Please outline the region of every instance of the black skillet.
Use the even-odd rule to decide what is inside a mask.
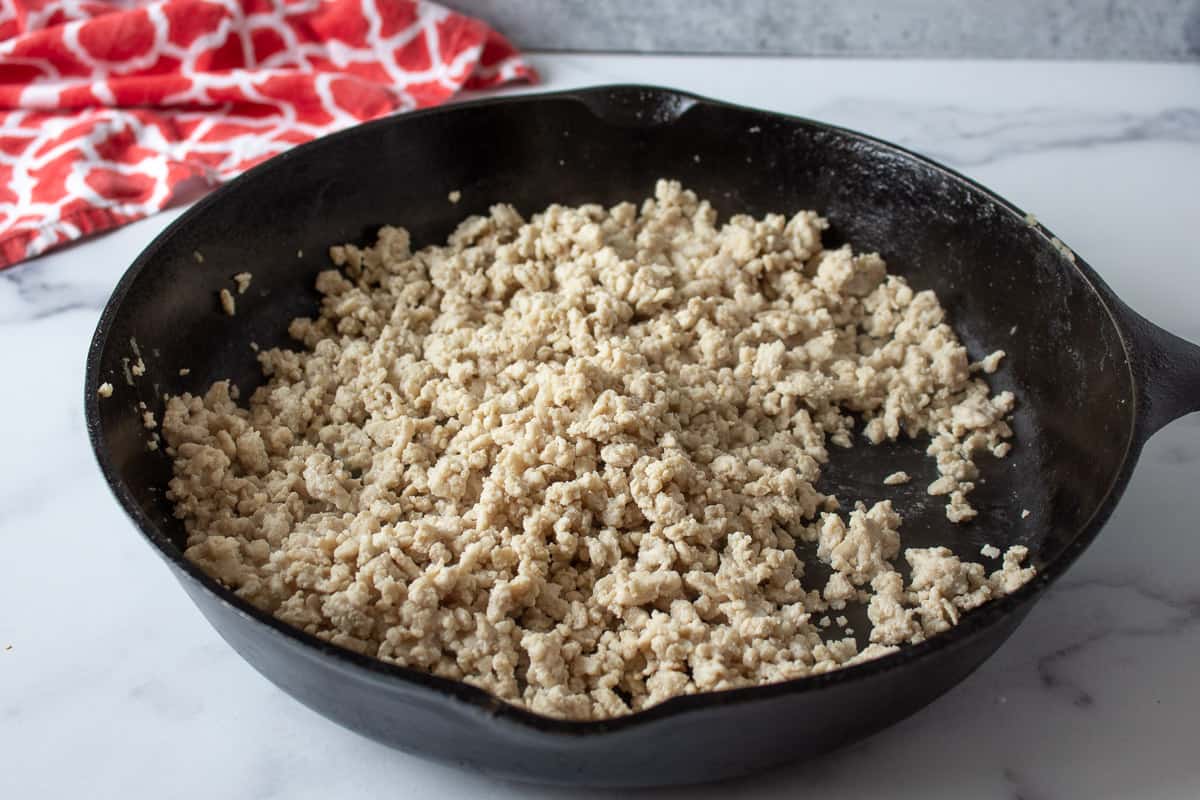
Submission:
[[[85,406],[88,429],[99,464],[116,497],[217,631],[261,673],[314,710],[356,731],[398,748],[520,779],[591,785],[669,784],[717,779],[815,755],[860,739],[918,710],[966,677],[1010,635],[1044,591],[1093,540],[1117,504],[1146,438],[1172,419],[1200,408],[1200,349],[1148,323],[1122,303],[1089,267],[1013,205],[944,167],[888,143],[816,122],[743,108],[654,87],[617,86],[488,100],[385,119],[322,139],[273,159],[200,202],[160,235],[129,268],[103,313],[88,356]],[[952,543],[958,553],[977,559],[981,544],[1028,545],[1041,574],[1021,591],[972,613],[953,631],[884,659],[830,674],[762,687],[678,698],[632,716],[599,722],[560,722],[500,702],[480,689],[356,655],[294,629],[238,599],[181,557],[184,530],[162,495],[171,470],[163,453],[149,451],[136,403],[159,407],[163,392],[201,391],[215,379],[232,378],[245,392],[261,381],[249,343],[287,346],[286,322],[315,310],[314,278],[331,243],[367,242],[385,222],[407,226],[417,245],[441,241],[461,217],[504,200],[529,213],[552,202],[609,204],[647,195],[660,175],[678,178],[727,214],[820,209],[833,224],[826,240],[878,251],[917,288],[935,288],[974,358],[1000,347],[1009,353],[992,386],[1017,393],[1015,450],[1005,461],[985,458],[977,521],[953,527],[923,490],[934,474],[920,442],[836,452],[825,472],[823,490],[870,501],[884,496],[881,478],[899,468],[916,476],[911,485],[887,489],[903,515],[906,546]],[[221,314],[216,294],[242,269],[255,276],[234,317]],[[121,359],[131,357],[131,338],[139,344],[147,372],[127,383]],[[95,388],[106,380],[116,388],[111,399],[99,399]],[[446,202],[451,190],[462,191],[461,204]]]

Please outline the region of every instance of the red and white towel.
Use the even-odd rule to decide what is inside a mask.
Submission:
[[[149,4],[116,0],[0,0],[0,269],[86,235],[142,218],[167,206],[184,181],[215,185],[296,144],[381,115],[438,104],[462,89],[483,89],[514,80],[536,80],[536,75],[502,36],[477,20],[420,0],[160,0]]]

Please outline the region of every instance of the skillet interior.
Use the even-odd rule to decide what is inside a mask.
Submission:
[[[823,125],[632,86],[563,95],[513,98],[374,123],[291,151],[200,203],[137,260],[105,313],[93,351],[93,378],[112,382],[116,394],[102,403],[88,394],[95,440],[124,500],[137,504],[158,546],[176,554],[185,537],[162,493],[171,472],[166,456],[148,450],[136,403],[159,408],[162,394],[204,390],[214,379],[231,378],[246,393],[261,380],[250,344],[287,346],[286,322],[315,310],[314,275],[327,266],[326,247],[346,241],[369,243],[380,224],[407,226],[416,246],[441,241],[462,217],[502,200],[527,213],[551,203],[610,203],[647,196],[659,176],[678,178],[727,214],[818,209],[832,221],[825,242],[877,250],[917,288],[934,288],[974,358],[1001,347],[1009,354],[991,385],[1017,393],[1016,448],[1004,461],[982,458],[984,484],[972,497],[981,518],[959,527],[945,521],[942,502],[923,493],[935,473],[920,441],[839,451],[824,471],[824,490],[869,501],[891,496],[905,519],[902,533],[906,547],[951,542],[959,553],[976,558],[981,544],[1028,544],[1040,567],[1062,555],[1102,504],[1120,474],[1133,436],[1133,388],[1120,331],[1088,278],[1017,211],[961,178],[885,144]],[[220,314],[216,293],[243,269],[255,277],[234,318]],[[130,339],[136,339],[148,371],[129,386],[121,360],[132,357]],[[882,476],[904,468],[916,477],[907,487],[882,487]],[[464,198],[455,206],[445,199],[456,188]]]
[[[985,482],[972,497],[982,515],[969,525],[953,526],[944,519],[941,501],[923,492],[936,474],[919,441],[838,451],[824,472],[826,485],[845,497],[897,497],[906,545],[956,542],[974,556],[981,544],[1029,544],[1042,564],[1055,558],[1095,510],[1122,463],[1132,426],[1131,390],[1121,338],[1102,303],[1070,262],[1046,243],[1046,234],[951,175],[844,132],[738,108],[698,104],[662,121],[598,117],[587,104],[566,97],[463,108],[394,125],[367,126],[278,160],[191,215],[148,252],[115,313],[101,357],[101,375],[117,388],[114,400],[101,406],[104,439],[122,477],[157,525],[178,545],[184,536],[159,490],[170,476],[166,456],[147,451],[135,403],[159,407],[162,392],[201,391],[214,380],[230,377],[246,392],[261,380],[250,343],[289,346],[286,321],[315,311],[314,275],[328,265],[327,246],[347,241],[369,243],[380,224],[408,226],[416,246],[441,241],[461,218],[503,200],[528,213],[552,203],[613,202],[647,196],[658,176],[676,177],[714,203],[722,215],[817,208],[832,221],[825,241],[878,252],[916,288],[935,288],[973,358],[1002,347],[1008,354],[991,384],[1017,393],[1017,446],[1008,460],[981,459]],[[216,293],[243,269],[255,277],[234,318],[220,314]],[[128,387],[121,360],[131,356],[130,338],[138,340],[148,372]],[[882,487],[881,478],[895,469],[907,469],[916,479],[905,487]],[[452,188],[464,193],[457,206],[445,200]]]

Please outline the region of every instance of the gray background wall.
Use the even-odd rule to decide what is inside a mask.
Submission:
[[[935,57],[1110,59],[1169,61],[1200,61],[1200,0],[865,0],[582,0],[441,0],[444,4],[488,20],[525,49],[546,50],[805,55],[872,57]]]

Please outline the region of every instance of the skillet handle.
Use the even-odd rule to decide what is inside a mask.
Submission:
[[[1132,343],[1133,366],[1139,394],[1139,422],[1144,440],[1170,422],[1191,412],[1200,411],[1200,347],[1159,327],[1126,306],[1125,319]]]

